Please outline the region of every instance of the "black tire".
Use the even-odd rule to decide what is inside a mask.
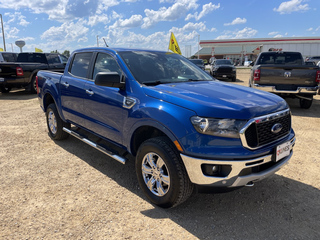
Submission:
[[[313,95],[311,100],[304,99],[300,99],[300,107],[304,109],[309,109],[311,107],[313,100]]]
[[[136,158],[136,172],[139,184],[144,193],[150,202],[160,207],[167,208],[174,207],[180,204],[189,198],[193,191],[193,185],[190,181],[185,168],[178,152],[167,137],[157,137],[145,141],[139,148]]]
[[[58,112],[56,108],[56,105],[52,103],[47,107],[46,114],[47,128],[48,126],[49,136],[54,140],[61,140],[66,139],[69,135],[67,132],[63,131],[63,127],[70,128],[70,124],[63,121],[60,117]]]
[[[0,90],[2,93],[6,93],[11,92],[9,91],[13,88],[9,87],[6,87],[2,86],[1,85]]]
[[[31,93],[36,94],[37,92],[36,82],[36,78],[35,74],[32,78],[31,82],[30,83],[29,88]]]
[[[236,82],[236,77],[233,77],[232,80],[232,82]]]

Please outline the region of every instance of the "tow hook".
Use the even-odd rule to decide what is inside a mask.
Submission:
[[[244,186],[249,187],[253,187],[254,185],[255,184],[251,181],[249,182]]]

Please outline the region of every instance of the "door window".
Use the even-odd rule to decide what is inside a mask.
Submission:
[[[93,79],[95,79],[96,75],[100,72],[117,72],[120,76],[122,71],[114,58],[108,54],[103,53],[99,53],[96,60],[93,73]]]

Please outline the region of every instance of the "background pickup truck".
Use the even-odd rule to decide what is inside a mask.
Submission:
[[[311,107],[314,95],[316,95],[319,88],[320,78],[320,72],[318,67],[313,65],[306,65],[300,52],[264,52],[260,53],[251,71],[251,75],[249,81],[249,86],[258,89],[263,90],[277,94],[283,97],[300,98],[300,107],[307,109]]]
[[[38,71],[41,70],[64,71],[65,64],[62,63],[60,58],[58,54],[44,53],[19,53],[16,62],[4,62],[0,63],[0,90],[2,93],[6,93],[10,91],[14,87],[18,88],[25,87],[33,93],[36,93],[36,83],[35,79]]]
[[[135,169],[140,187],[150,201],[161,207],[174,207],[186,200],[191,194],[195,185],[198,189],[211,188],[229,190],[244,186],[252,186],[257,182],[273,174],[287,163],[292,155],[295,142],[295,134],[291,127],[291,113],[285,100],[273,94],[217,81],[204,71],[180,55],[166,52],[139,50],[100,48],[89,48],[75,51],[70,57],[63,74],[46,71],[39,71],[37,76],[38,96],[41,108],[45,111],[49,135],[54,140],[61,140],[71,135],[79,139],[123,164],[129,159],[135,158]]]

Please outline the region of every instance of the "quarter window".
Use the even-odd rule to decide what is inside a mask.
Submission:
[[[91,61],[92,53],[77,53],[74,58],[72,64],[70,71],[69,71],[72,75],[83,78],[86,78],[87,76],[88,71],[90,62]]]

